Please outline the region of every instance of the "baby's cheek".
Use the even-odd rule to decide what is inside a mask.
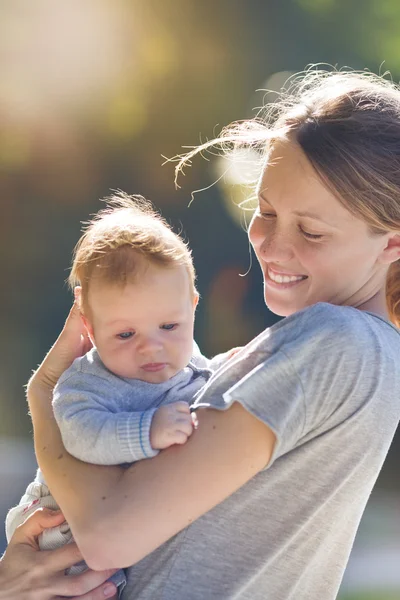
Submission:
[[[108,369],[114,372],[118,367],[124,364],[126,352],[122,346],[118,348],[106,347],[104,348],[100,347],[97,348],[99,355],[102,361]]]
[[[188,336],[181,336],[176,342],[176,354],[182,368],[189,363],[193,353],[193,338]]]

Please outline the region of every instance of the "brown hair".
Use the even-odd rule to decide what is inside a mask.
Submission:
[[[222,130],[220,137],[203,144],[181,158],[176,168],[177,175],[184,165],[197,153],[215,146],[229,152],[236,148],[251,147],[259,150],[260,170],[264,166],[275,140],[290,139],[297,142],[322,180],[350,212],[367,223],[372,234],[380,235],[389,232],[400,232],[400,89],[390,81],[368,72],[325,70],[311,68],[291,78],[276,103],[267,105],[255,119],[234,123]],[[400,261],[389,266],[386,285],[387,305],[392,322],[400,327]]]
[[[76,285],[81,285],[81,306],[83,310],[87,309],[87,298],[90,282],[94,277],[99,278],[106,283],[124,286],[127,282],[134,281],[135,277],[143,266],[143,260],[168,267],[183,265],[188,273],[193,293],[196,293],[195,284],[195,273],[190,250],[182,238],[173,232],[167,222],[153,208],[150,202],[139,196],[131,196],[119,190],[113,195],[104,199],[108,206],[94,215],[90,221],[84,224],[83,234],[75,247],[72,266],[68,281],[73,290]]]

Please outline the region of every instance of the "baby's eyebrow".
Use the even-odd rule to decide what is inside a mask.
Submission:
[[[115,327],[134,329],[133,323],[123,319],[117,319],[115,320],[107,321],[103,323],[104,327],[110,328]],[[159,325],[163,324],[179,322],[184,320],[184,314],[174,314],[162,318],[158,321]]]
[[[175,315],[166,319],[162,319],[159,324],[163,324],[174,323],[182,321],[184,319],[183,315]]]
[[[104,326],[107,327],[113,327],[118,325],[130,328],[132,328],[132,326],[125,320],[118,319],[120,320],[116,320],[108,321],[104,322]]]

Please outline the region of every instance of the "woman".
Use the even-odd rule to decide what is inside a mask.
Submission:
[[[400,337],[397,327],[400,317],[400,91],[387,82],[367,74],[310,72],[288,99],[280,101],[274,123],[256,120],[227,129],[220,139],[201,146],[201,151],[216,143],[255,146],[261,151],[263,164],[257,188],[259,203],[249,229],[249,237],[263,272],[265,302],[272,311],[286,318],[260,335],[212,377],[196,404],[200,426],[186,445],[167,450],[124,471],[81,463],[65,453],[51,410],[51,391],[59,376],[80,351],[81,328],[78,312],[73,308],[62,335],[29,384],[28,397],[34,425],[36,451],[41,468],[70,525],[85,561],[94,569],[132,566],[123,599],[262,599],[335,599],[359,521],[396,429],[400,413]],[[90,515],[81,507],[92,506]]]

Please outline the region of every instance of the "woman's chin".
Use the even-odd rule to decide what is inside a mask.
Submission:
[[[269,294],[265,294],[264,297],[265,303],[268,309],[274,314],[280,317],[287,317],[301,310],[306,307],[306,304],[302,305],[299,303],[293,304],[295,303],[289,302],[277,301],[276,298],[270,298]]]

